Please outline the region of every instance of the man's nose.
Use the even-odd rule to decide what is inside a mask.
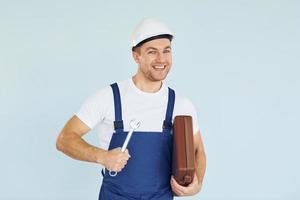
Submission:
[[[156,60],[158,62],[165,62],[166,59],[164,54],[160,52],[158,52]]]

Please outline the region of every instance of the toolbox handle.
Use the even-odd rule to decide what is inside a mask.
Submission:
[[[186,175],[184,178],[184,183],[185,185],[192,182],[192,177],[190,175]]]

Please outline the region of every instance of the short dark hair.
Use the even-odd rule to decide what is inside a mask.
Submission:
[[[132,47],[132,51],[139,51],[139,46],[140,48],[143,44],[152,40],[158,39],[165,38],[169,39],[170,41],[171,42],[173,38],[173,36],[169,34],[162,34],[160,35],[154,36],[141,41],[142,42],[139,42],[136,46]]]

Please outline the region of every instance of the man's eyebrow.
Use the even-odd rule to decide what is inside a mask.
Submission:
[[[149,49],[153,50],[157,50],[158,49],[153,47],[149,47],[145,49],[147,50],[145,51],[151,50]]]

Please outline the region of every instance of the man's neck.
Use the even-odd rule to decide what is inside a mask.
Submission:
[[[132,79],[136,87],[140,89],[141,91],[149,93],[154,93],[158,91],[159,91],[162,86],[162,81],[151,81],[141,77],[137,74],[133,76]]]

